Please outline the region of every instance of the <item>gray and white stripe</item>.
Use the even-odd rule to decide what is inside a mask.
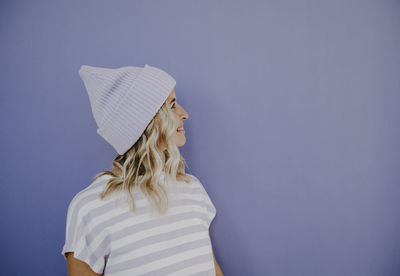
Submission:
[[[105,201],[99,200],[98,195],[103,188],[108,177],[105,176],[76,195],[71,202],[68,210],[66,232],[66,240],[62,253],[73,251],[75,257],[84,261],[97,273],[104,273],[104,275],[189,275],[201,273],[197,275],[215,275],[214,265],[208,231],[211,222],[216,214],[216,209],[200,181],[194,176],[192,183],[178,182],[177,189],[171,198],[168,213],[162,216],[151,217],[147,200],[139,189],[134,191],[134,196],[137,209],[135,213],[129,212],[129,207],[125,201],[127,197],[121,194]]]

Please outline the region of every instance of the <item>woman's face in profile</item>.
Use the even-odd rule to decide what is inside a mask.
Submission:
[[[178,147],[182,146],[186,143],[185,131],[183,128],[183,120],[185,120],[190,117],[189,116],[188,114],[182,106],[177,103],[176,95],[174,89],[173,89],[167,99],[167,102],[172,110],[174,114],[174,117],[176,124],[178,127],[173,137],[173,139]]]

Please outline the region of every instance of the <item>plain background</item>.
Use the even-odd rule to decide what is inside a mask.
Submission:
[[[370,0],[204,1],[99,1],[2,1],[0,5],[1,72],[0,79],[1,156],[0,245],[1,275],[66,275],[66,263],[61,253],[64,242],[67,207],[73,196],[88,185],[95,174],[109,168],[116,153],[97,133],[87,93],[77,71],[82,64],[114,68],[122,66],[143,66],[147,64],[163,69],[177,79],[176,94],[179,102],[191,115],[185,123],[187,142],[180,150],[190,166],[187,171],[201,180],[218,210],[211,227],[211,234],[216,257],[225,275],[390,276],[400,275],[400,146],[399,104],[400,100],[400,1]]]

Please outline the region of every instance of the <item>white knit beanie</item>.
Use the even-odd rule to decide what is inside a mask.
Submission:
[[[175,79],[163,70],[150,66],[147,64],[143,67],[128,66],[117,68],[105,68],[82,65],[79,71],[79,75],[83,81],[88,93],[93,115],[98,126],[97,133],[107,141],[121,155],[131,148],[140,137],[148,125],[167,98],[176,84]]]

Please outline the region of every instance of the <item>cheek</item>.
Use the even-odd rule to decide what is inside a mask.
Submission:
[[[176,123],[179,123],[179,115],[175,113],[174,114],[174,118]]]

